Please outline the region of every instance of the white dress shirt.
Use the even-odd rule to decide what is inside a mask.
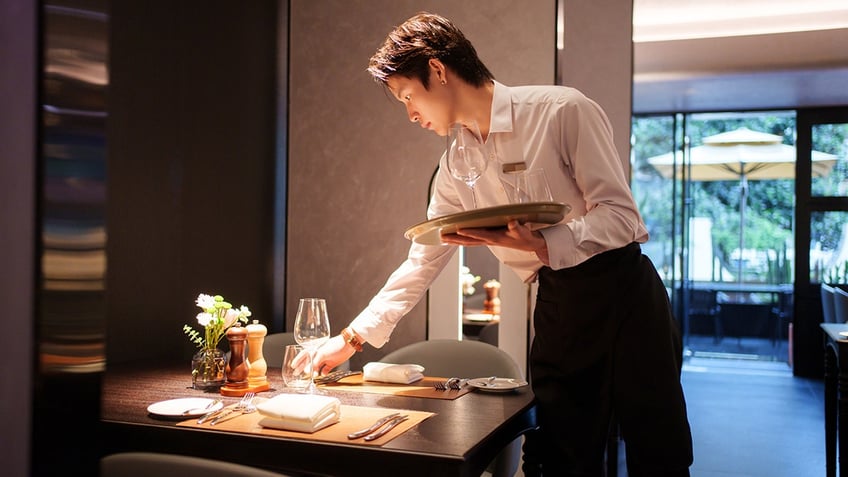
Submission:
[[[562,86],[531,86],[507,87],[495,81],[489,134],[485,143],[490,163],[475,185],[478,208],[509,204],[515,175],[503,171],[503,164],[523,162],[527,170],[544,169],[554,200],[570,205],[571,210],[560,223],[542,230],[547,246],[551,267],[555,270],[574,266],[597,254],[635,242],[644,243],[648,238],[647,230],[635,204],[623,166],[614,145],[612,128],[603,109],[576,89]],[[413,243],[405,260],[350,326],[373,346],[380,347],[385,343],[399,320],[417,304],[456,250],[456,246],[430,246]],[[442,156],[427,214],[428,219],[473,209],[472,191],[464,182],[450,176]],[[535,253],[499,247],[489,247],[494,255],[527,282],[533,281],[542,265]]]

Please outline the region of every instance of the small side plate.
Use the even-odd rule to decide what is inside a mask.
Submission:
[[[488,377],[470,379],[467,384],[483,391],[492,392],[507,392],[527,386],[528,382],[523,380],[507,378],[496,378],[492,380]]]

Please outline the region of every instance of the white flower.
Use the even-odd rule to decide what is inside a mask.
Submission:
[[[226,334],[227,330],[238,322],[248,322],[247,318],[252,314],[247,306],[242,305],[239,309],[233,309],[232,305],[219,295],[211,295],[200,293],[196,300],[196,305],[204,310],[195,317],[203,329],[203,336],[188,325],[184,325],[183,330],[188,336],[190,340],[199,347],[214,349]]]
[[[196,301],[197,306],[205,310],[209,310],[210,308],[214,308],[215,300],[213,296],[208,295],[204,294],[200,294]]]
[[[197,320],[200,325],[204,328],[210,324],[214,317],[210,313],[202,312],[197,315]]]

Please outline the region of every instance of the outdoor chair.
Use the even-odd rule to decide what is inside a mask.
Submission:
[[[689,301],[687,313],[690,328],[693,322],[700,319],[705,319],[711,322],[714,339],[715,344],[720,343],[723,333],[720,317],[721,306],[717,303],[717,295],[715,291],[709,290],[699,290],[691,289],[689,292]]]
[[[820,292],[823,317],[823,322],[828,323],[836,323],[837,321],[835,311],[835,307],[834,288],[822,282]]]

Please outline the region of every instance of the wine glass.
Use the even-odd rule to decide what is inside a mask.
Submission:
[[[474,186],[486,169],[488,162],[477,123],[472,121],[468,124],[456,123],[451,124],[448,131],[446,152],[447,166],[452,177],[465,182],[471,190],[472,194],[473,208],[477,208],[476,192]]]
[[[314,371],[314,359],[318,348],[330,338],[330,325],[326,307],[326,301],[322,298],[300,298],[294,328],[294,336],[297,343],[304,347],[308,354]],[[310,376],[308,393],[317,393],[314,381],[314,372]]]
[[[304,347],[295,343],[290,345],[286,345],[282,365],[282,377],[286,387],[294,390],[298,392],[306,392],[309,386],[310,380],[313,374],[311,364],[305,356],[301,356],[305,351]]]

